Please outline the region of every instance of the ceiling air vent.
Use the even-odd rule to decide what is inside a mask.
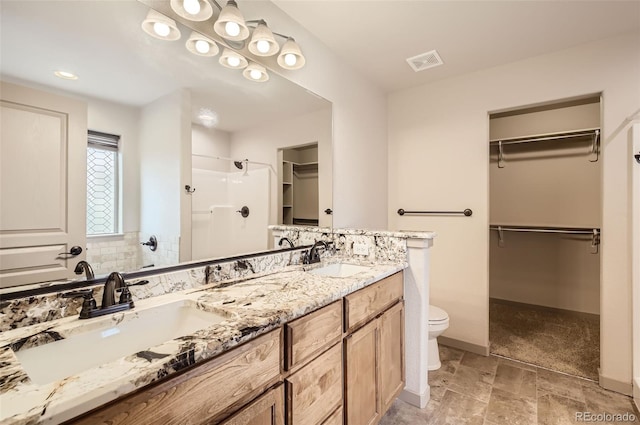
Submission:
[[[423,71],[424,70],[438,66],[443,64],[443,62],[436,50],[434,50],[406,59],[408,63],[415,72]]]

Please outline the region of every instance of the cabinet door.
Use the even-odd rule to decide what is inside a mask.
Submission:
[[[346,422],[350,425],[367,425],[377,423],[381,417],[380,402],[378,391],[378,370],[377,366],[378,348],[378,321],[374,320],[357,331],[346,337],[344,344],[345,378],[345,400],[344,405],[346,412]]]
[[[60,254],[69,252],[71,247],[76,245],[85,250],[86,230],[86,157],[87,135],[87,108],[84,102],[29,88],[3,82],[1,86],[0,139],[0,190],[2,198],[0,216],[0,287],[5,287],[73,277],[73,269],[78,261],[85,258],[85,251],[76,256]]]
[[[382,413],[386,412],[393,402],[403,389],[405,385],[404,336],[404,304],[400,302],[383,314],[379,319],[379,354],[380,390]]]
[[[326,419],[328,415],[341,405],[343,397],[342,393],[343,385],[342,344],[337,344],[286,379],[287,389],[287,423],[298,425],[319,425]]]
[[[220,425],[284,425],[284,386],[281,384],[269,391],[225,421]]]

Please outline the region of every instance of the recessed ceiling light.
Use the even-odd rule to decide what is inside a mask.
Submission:
[[[78,76],[72,73],[65,71],[64,71],[59,70],[54,72],[54,75],[60,78],[70,80],[77,80],[78,78]]]
[[[203,125],[208,128],[212,128],[217,124],[218,120],[218,116],[216,112],[210,109],[206,108],[201,108],[198,114],[198,118]]]

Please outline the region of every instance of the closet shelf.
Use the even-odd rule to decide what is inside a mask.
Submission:
[[[557,140],[571,140],[583,142],[589,137],[592,145],[590,153],[592,157],[589,162],[597,162],[599,158],[600,144],[600,129],[596,128],[576,131],[553,133],[544,134],[533,136],[490,140],[490,147],[497,147],[498,151],[498,168],[504,168],[504,146],[514,144],[530,143]]]
[[[503,247],[505,243],[503,232],[519,232],[542,233],[570,234],[581,235],[591,235],[591,243],[592,253],[597,254],[601,234],[600,228],[595,227],[591,228],[585,227],[564,227],[542,226],[520,226],[506,225],[490,224],[489,229],[497,231],[499,239],[498,246]]]

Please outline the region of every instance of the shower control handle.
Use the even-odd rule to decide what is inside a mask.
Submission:
[[[249,209],[247,206],[243,206],[241,209],[236,211],[237,212],[241,214],[243,218],[245,218],[249,216]]]

